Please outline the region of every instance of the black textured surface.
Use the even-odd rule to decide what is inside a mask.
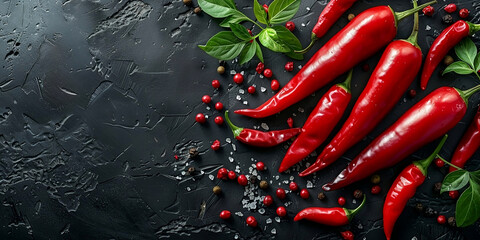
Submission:
[[[213,102],[221,101],[229,109],[256,107],[274,94],[269,87],[269,81],[260,77],[254,70],[257,60],[243,66],[231,61],[226,63],[227,73],[221,76],[215,72],[219,62],[196,48],[221,29],[215,20],[204,13],[197,15],[180,0],[70,0],[54,1],[32,0],[2,0],[0,4],[0,56],[4,57],[0,73],[0,239],[152,239],[159,238],[182,239],[340,239],[339,231],[349,229],[360,239],[383,239],[382,216],[383,199],[394,178],[410,160],[427,156],[437,143],[432,143],[397,166],[380,172],[382,193],[374,196],[368,193],[367,204],[349,226],[338,228],[327,227],[307,222],[293,222],[294,213],[308,206],[336,206],[337,196],[347,197],[346,207],[354,207],[352,192],[357,188],[369,193],[371,184],[367,179],[340,190],[326,193],[327,200],[322,202],[315,198],[322,184],[334,178],[351,158],[421,98],[439,86],[448,85],[465,89],[479,83],[473,76],[449,75],[441,79],[436,72],[426,92],[419,91],[418,79],[410,86],[419,92],[414,99],[403,97],[393,111],[371,134],[332,166],[308,178],[298,178],[298,171],[315,158],[304,161],[285,174],[276,172],[288,144],[265,150],[249,147],[235,141],[226,126],[219,127],[213,123],[213,117],[222,114],[199,101],[204,94],[213,95]],[[434,183],[441,181],[447,169],[439,170],[432,166],[427,179],[398,220],[394,233],[397,239],[480,239],[479,221],[470,227],[461,229],[438,225],[434,217],[427,217],[414,211],[415,202],[420,202],[449,217],[453,215],[455,202],[446,196],[436,196],[432,190]],[[233,115],[233,121],[242,126],[276,129],[287,128],[286,119],[292,117],[296,126],[301,126],[326,88],[272,117],[257,120]],[[444,5],[454,2],[471,10],[470,21],[480,23],[480,3],[476,1],[439,1],[433,17],[421,16],[419,42],[425,55],[429,46],[445,26],[441,24]],[[265,191],[251,184],[246,189],[231,181],[221,181],[212,178],[221,166],[252,175],[252,164],[262,160],[269,170],[258,174],[259,178],[269,181],[271,187]],[[288,216],[280,220],[275,217],[275,207],[262,208],[261,196],[272,194],[277,186],[286,187],[291,176],[303,188],[309,184],[311,196],[307,201],[290,192],[284,202],[275,198],[274,205],[287,205]],[[312,28],[326,1],[304,0],[294,20],[297,27],[294,32],[306,46]],[[375,5],[387,4],[400,11],[411,7],[410,1],[359,0],[307,55],[306,59],[346,23],[348,13],[356,14]],[[295,61],[294,73],[285,72],[283,67],[289,58],[264,50],[266,65],[273,70],[275,77],[283,86],[306,61]],[[441,155],[449,158],[480,102],[478,94],[470,99],[469,110],[462,122],[453,129]],[[365,72],[359,67],[355,68],[353,96],[358,97],[372,70]],[[413,21],[411,17],[399,23],[399,38],[408,37]],[[249,16],[254,15],[250,0],[236,0],[238,8]],[[231,71],[245,72],[246,80],[240,87],[233,83]],[[247,215],[256,216],[260,227],[254,230],[244,224]],[[233,218],[224,222],[217,217],[223,208],[232,211]],[[209,116],[205,125],[195,123],[194,118],[199,111]],[[188,150],[196,146],[201,154],[197,160],[188,159]],[[216,153],[208,147],[216,138],[222,142],[222,149]],[[480,155],[476,154],[466,167],[478,170]],[[223,88],[214,91],[211,86],[211,79],[220,79]],[[223,196],[214,196],[211,189],[218,183],[223,189]],[[257,85],[257,94],[246,94],[246,88],[253,84]],[[381,53],[366,61],[373,69]],[[197,170],[193,177],[185,173],[193,165]]]

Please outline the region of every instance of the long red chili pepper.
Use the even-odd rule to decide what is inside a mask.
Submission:
[[[464,168],[465,164],[476,151],[480,146],[480,107],[479,107],[473,121],[469,126],[467,130],[461,139],[451,159],[451,163],[460,168]],[[453,167],[449,167],[449,173],[458,170]]]
[[[344,208],[337,207],[329,208],[313,207],[307,208],[302,210],[295,216],[294,221],[298,221],[304,219],[308,220],[322,224],[332,226],[340,226],[348,224],[351,219],[361,210],[364,205],[366,197],[365,198],[365,194],[362,203],[358,207],[353,210]]]
[[[426,177],[428,167],[438,154],[447,139],[447,135],[445,135],[433,153],[428,158],[414,162],[405,168],[398,176],[393,183],[386,197],[383,210],[383,220],[384,230],[387,240],[390,240],[394,225],[407,203],[409,199],[413,197],[417,189],[424,181]]]
[[[340,173],[333,182],[324,185],[323,189],[327,191],[340,188],[362,179],[381,169],[389,167],[394,165],[426,144],[443,135],[455,126],[463,117],[467,109],[468,98],[474,93],[480,90],[480,85],[468,90],[462,91],[458,89],[450,87],[441,87],[431,93],[412,107],[390,127],[380,135],[350,163],[347,168]]]
[[[310,44],[303,50],[298,52],[305,53],[313,46],[317,39],[321,38],[342,15],[345,11],[349,9],[357,0],[331,0],[323,10],[320,15],[317,22],[312,31]]]
[[[256,118],[263,118],[274,114],[301,100],[327,84],[337,77],[353,67],[379,50],[394,39],[397,29],[396,22],[410,15],[429,4],[436,3],[434,1],[403,12],[395,13],[389,6],[380,6],[369,9],[363,12],[356,17],[345,27],[333,37],[321,48],[313,56],[307,63],[277,94],[255,109],[246,109],[236,110],[235,113]]]
[[[279,172],[282,172],[292,166],[306,157],[318,147],[319,147],[328,136],[341,118],[351,99],[350,84],[352,76],[352,70],[349,71],[347,79],[342,83],[334,85],[327,93],[325,93],[309,116],[303,127],[303,131],[295,140],[289,148],[279,168]]]
[[[228,116],[228,110],[225,113],[225,119],[227,123],[231,129],[236,139],[246,144],[259,147],[272,147],[284,142],[297,135],[301,132],[301,128],[292,128],[283,130],[263,132],[258,130],[242,128],[235,126],[230,120]]]
[[[410,36],[407,40],[397,40],[389,44],[385,50],[377,66],[371,76],[366,86],[354,106],[351,113],[339,132],[335,136],[318,157],[315,163],[300,174],[300,176],[305,176],[322,169],[328,166],[342,156],[347,150],[365,137],[368,133],[374,129],[377,125],[390,111],[395,106],[416,77],[421,67],[422,61],[422,52],[420,48],[417,44],[418,26],[418,13],[416,13],[414,27]],[[413,5],[416,7],[416,0]]]
[[[475,33],[475,32],[480,31],[480,24],[475,24],[462,20],[460,20],[443,30],[441,34],[437,37],[431,46],[425,61],[421,76],[421,89],[424,90],[426,89],[428,82],[433,72],[440,62],[441,62],[448,52],[451,49],[464,38]]]

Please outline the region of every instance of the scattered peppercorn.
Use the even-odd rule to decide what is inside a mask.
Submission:
[[[353,20],[355,17],[355,15],[351,13],[350,14],[349,13],[347,17],[349,21]]]
[[[287,120],[287,125],[291,128],[293,128],[293,120],[290,116]]]
[[[219,111],[221,111],[223,108],[223,104],[221,102],[217,102],[215,105],[215,109]]]
[[[310,195],[308,190],[304,188],[304,190],[303,188],[300,192],[300,197],[304,199],[308,199]]]
[[[284,189],[282,188],[278,188],[276,191],[276,196],[280,199],[284,199],[286,197],[286,193]]]
[[[204,114],[202,113],[198,113],[195,118],[196,122],[197,122],[202,124],[206,122],[206,119]]]
[[[445,163],[439,158],[435,159],[435,165],[439,168],[440,168],[444,167]]]
[[[222,125],[224,122],[224,120],[222,116],[217,116],[216,118],[215,116],[214,122],[218,125]]]
[[[293,71],[294,67],[294,63],[292,62],[287,62],[284,67],[286,71],[291,72]]]
[[[294,192],[298,190],[299,189],[298,184],[294,182],[290,182],[289,187],[290,190]]]
[[[254,94],[256,92],[256,88],[254,86],[250,86],[251,87],[248,87],[247,91],[249,92],[247,93]]]
[[[269,185],[267,181],[263,180],[261,182],[260,180],[259,187],[262,189],[267,189]]]
[[[374,194],[379,194],[381,191],[381,187],[378,185],[376,185],[371,188],[371,193]]]
[[[273,74],[272,70],[267,68],[268,69],[266,69],[263,71],[263,75],[268,78],[272,77],[273,75]]]
[[[442,225],[446,223],[446,217],[443,215],[439,215],[437,218],[437,222],[440,224],[442,224]]]
[[[442,185],[442,183],[440,182],[438,182],[434,184],[434,186],[433,190],[435,194],[440,194],[441,189]]]
[[[206,103],[207,104],[211,102],[211,97],[208,95],[204,95],[202,98],[202,102]]]
[[[203,10],[199,7],[197,7],[194,9],[194,13],[196,14],[200,14],[202,11]]]
[[[223,66],[218,66],[217,69],[217,73],[222,74],[226,73],[225,72],[225,67]]]
[[[211,149],[215,151],[219,150],[221,145],[220,141],[219,140],[215,140],[211,145]]]
[[[449,191],[449,197],[453,199],[457,199],[459,196],[460,195],[458,191],[456,190],[454,191]]]
[[[371,182],[374,184],[379,184],[381,179],[379,175],[377,174],[373,175],[371,177]]]
[[[228,173],[228,170],[225,168],[220,168],[217,173],[217,178],[219,179],[226,180],[228,176],[227,177]]]
[[[216,195],[220,195],[222,192],[222,190],[220,186],[214,186],[213,189],[213,193]]]
[[[323,200],[326,199],[326,196],[324,192],[319,192],[321,193],[318,193],[317,197],[319,200]]]
[[[346,202],[346,199],[343,197],[339,197],[337,201],[340,206],[344,206]]]
[[[359,199],[363,198],[363,192],[360,190],[358,189],[354,191],[353,195],[355,199]]]
[[[245,175],[241,174],[243,175],[239,175],[237,179],[237,181],[240,185],[245,186],[248,184],[248,181]]]
[[[433,217],[433,216],[437,215],[437,212],[433,209],[429,207],[426,207],[424,212],[425,216],[429,217]]]
[[[450,226],[455,227],[456,225],[456,221],[454,217],[452,216],[453,217],[449,217],[447,221]]]
[[[285,25],[286,28],[290,31],[294,31],[295,27],[295,23],[291,21],[287,21]]]
[[[264,69],[265,65],[261,62],[259,62],[256,67],[256,72],[260,74],[264,71]]]
[[[235,172],[233,171],[229,171],[228,174],[228,178],[231,180],[237,179],[235,178],[237,177]]]
[[[192,147],[194,148],[190,148],[189,151],[189,155],[190,159],[196,158],[199,154],[198,150],[196,149],[198,148]]]
[[[175,160],[178,160],[179,158],[179,156],[178,155],[174,155]]]
[[[286,216],[287,212],[284,206],[281,206],[277,208],[276,211],[276,212],[279,217],[283,217]]]
[[[188,170],[187,169],[189,175],[193,175],[195,171],[195,168],[193,167],[189,167]]]
[[[446,24],[450,24],[453,23],[453,17],[449,14],[447,14],[443,16],[442,19],[442,23]]]
[[[251,176],[249,179],[250,183],[255,184],[255,183],[257,179],[257,177],[255,176]]]
[[[228,219],[231,217],[231,212],[227,210],[222,210],[224,211],[221,211],[220,215],[219,215],[221,219],[227,220]]]
[[[220,81],[215,79],[216,80],[212,80],[212,87],[216,89],[217,89],[221,86]]]
[[[278,80],[275,79],[271,81],[271,88],[273,91],[277,91],[280,87],[280,85],[278,81]]]
[[[415,97],[417,93],[416,90],[412,89],[410,89],[408,93],[410,98],[414,98]]]
[[[244,79],[244,76],[240,73],[238,73],[234,75],[233,80],[236,84],[239,84],[243,83]]]
[[[258,224],[256,219],[252,216],[248,216],[250,217],[247,217],[246,222],[247,225],[251,227],[257,227]]]
[[[265,170],[265,166],[263,162],[260,161],[256,163],[256,169],[259,171],[263,171]]]
[[[271,206],[269,205],[273,204],[273,200],[272,196],[268,195],[266,195],[263,200],[263,204],[266,206]]]
[[[444,10],[448,13],[452,13],[456,11],[457,9],[457,8],[456,4],[451,3],[444,7]]]
[[[444,58],[443,63],[447,66],[453,63],[454,61],[453,57],[449,55],[446,55]]]
[[[470,12],[469,11],[468,9],[464,8],[459,11],[459,15],[460,17],[465,19],[466,18],[468,17]]]
[[[268,14],[268,5],[266,4],[264,4],[263,7],[266,13],[267,12]]]
[[[364,63],[362,66],[362,70],[365,72],[368,72],[370,69],[370,67],[368,63]]]
[[[423,204],[417,202],[415,205],[415,209],[418,213],[422,213],[424,212],[424,208]]]
[[[192,5],[192,0],[183,0],[183,3],[188,6]]]
[[[434,13],[434,9],[433,7],[429,5],[430,6],[425,7],[422,11],[423,12],[425,16],[432,16]]]

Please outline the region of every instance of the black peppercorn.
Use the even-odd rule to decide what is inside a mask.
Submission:
[[[410,98],[414,98],[415,97],[417,93],[416,90],[412,89],[410,89],[408,93]]]
[[[260,180],[259,187],[262,189],[267,189],[269,185],[267,181],[263,180],[261,182]]]
[[[446,14],[446,15],[442,17],[442,23],[447,24],[452,24],[453,22],[453,18],[450,14]]]
[[[189,175],[193,175],[194,171],[195,173],[195,168],[193,167],[189,167],[188,170]]]
[[[442,185],[442,183],[440,182],[438,182],[434,184],[434,186],[433,190],[435,194],[440,194],[441,189]]]
[[[198,150],[196,149],[198,148],[192,147],[194,148],[190,148],[189,151],[189,155],[190,159],[192,159],[196,158],[199,154]]]
[[[194,9],[194,13],[196,14],[200,14],[202,11],[203,10],[199,7],[197,7]]]
[[[424,212],[425,216],[430,217],[436,216],[439,213],[433,209],[429,207],[426,207]]]
[[[354,191],[353,195],[355,199],[361,199],[363,197],[363,193],[362,191],[357,189],[357,190]]]
[[[251,176],[249,180],[250,180],[250,183],[255,184],[257,177],[255,176]]]
[[[449,217],[448,220],[447,219],[449,225],[453,227],[457,226],[456,225],[456,221],[454,217],[452,216],[453,217]]]
[[[323,200],[327,197],[326,196],[324,192],[320,192],[317,196],[317,197],[319,200]]]
[[[222,193],[222,190],[220,186],[214,186],[213,189],[213,193],[216,195],[218,195]]]
[[[416,203],[415,208],[415,209],[418,213],[422,213],[424,212],[424,208],[423,204],[419,203]]]

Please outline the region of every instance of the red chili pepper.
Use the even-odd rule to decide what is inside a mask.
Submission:
[[[378,51],[394,39],[397,29],[396,23],[402,19],[412,14],[427,5],[433,3],[430,2],[409,10],[397,13],[393,12],[391,8],[387,6],[380,6],[368,9],[357,16],[345,27],[334,36],[319,50],[313,56],[307,63],[277,94],[255,109],[246,109],[236,110],[235,113],[256,118],[263,118],[274,114],[301,100],[327,84]]]
[[[290,147],[282,161],[278,171],[282,172],[304,159],[312,152],[321,145],[331,132],[341,118],[351,99],[350,84],[352,76],[352,70],[349,71],[347,79],[343,83],[335,85],[327,92],[323,96],[309,116],[303,127],[303,130]]]
[[[447,138],[446,134],[434,151],[428,158],[414,162],[405,168],[398,176],[393,183],[386,197],[383,210],[383,222],[384,230],[387,240],[391,239],[391,236],[395,222],[401,214],[409,199],[413,197],[417,189],[424,181],[426,177],[428,167],[438,154],[443,146]]]
[[[251,129],[241,128],[234,125],[230,120],[228,116],[228,110],[225,113],[225,119],[227,123],[231,129],[236,139],[244,143],[252,146],[263,147],[272,147],[284,142],[297,135],[301,132],[301,128],[291,128],[282,130],[265,132],[257,130]]]
[[[420,48],[417,44],[418,28],[418,13],[416,13],[414,27],[410,36],[407,40],[397,40],[389,44],[385,50],[377,66],[373,72],[366,86],[354,106],[350,115],[340,130],[317,158],[316,162],[298,175],[302,176],[306,176],[328,166],[342,156],[351,147],[363,139],[369,132],[373,130],[398,102],[416,77],[421,67],[422,61],[422,52]],[[416,8],[416,0],[414,5]]]
[[[332,226],[340,226],[348,224],[353,217],[364,205],[366,197],[364,196],[362,203],[356,208],[352,210],[344,208],[337,207],[329,208],[313,207],[307,208],[302,210],[295,216],[294,221],[298,221],[304,219],[316,222],[322,224]]]
[[[318,39],[325,35],[328,30],[332,27],[343,14],[347,10],[358,0],[331,0],[323,10],[318,19],[317,22],[312,31],[310,44],[302,51],[304,53],[310,49],[316,41]]]
[[[431,46],[425,61],[421,76],[421,89],[424,90],[426,89],[428,82],[433,72],[438,65],[444,58],[447,53],[451,49],[464,38],[475,33],[475,32],[480,31],[480,24],[475,24],[462,20],[460,20],[443,30],[441,34],[437,37]]]
[[[476,151],[480,146],[480,107],[479,107],[473,121],[470,125],[465,133],[462,137],[452,157],[451,163],[460,168],[464,168],[465,164]],[[457,169],[451,166],[450,165],[449,172],[457,171]]]
[[[348,167],[339,174],[333,182],[324,185],[323,189],[327,191],[338,189],[369,176],[381,169],[389,167],[394,165],[426,144],[434,140],[443,135],[455,126],[463,117],[467,109],[468,98],[474,93],[480,90],[480,85],[468,90],[462,91],[458,89],[450,87],[443,87],[439,88],[428,95],[411,108],[391,126],[374,140],[353,160],[349,163]]]

